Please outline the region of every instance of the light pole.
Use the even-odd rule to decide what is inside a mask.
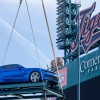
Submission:
[[[80,9],[80,2],[78,5],[78,87],[77,92],[78,90],[77,95],[77,99],[80,100],[80,12],[79,7]]]

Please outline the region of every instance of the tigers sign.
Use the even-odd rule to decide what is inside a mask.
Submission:
[[[100,12],[97,14],[93,16],[92,15],[93,11],[94,12],[96,6],[96,2],[94,2],[92,6],[89,8],[80,12],[80,37],[79,37],[81,41],[81,45],[85,53],[87,53],[91,47],[99,41],[100,41]],[[72,43],[70,48],[72,52],[76,51],[78,47],[78,34],[77,32],[76,38],[73,43]],[[78,23],[78,17],[79,19],[78,15],[79,16],[78,14],[75,20],[76,23]]]

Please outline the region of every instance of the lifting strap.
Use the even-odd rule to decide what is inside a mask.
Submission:
[[[53,44],[50,30],[47,17],[45,8],[44,3],[44,2],[45,1],[41,0],[44,14],[46,23],[49,36],[51,45],[54,58],[56,66],[57,72],[59,79],[59,81],[62,93],[64,95],[63,89],[62,86],[60,79],[60,76],[57,64],[56,56]]]

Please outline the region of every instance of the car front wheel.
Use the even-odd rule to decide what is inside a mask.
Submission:
[[[30,81],[34,83],[35,82],[39,82],[41,78],[41,76],[39,72],[34,71],[34,73],[33,71],[30,75]]]

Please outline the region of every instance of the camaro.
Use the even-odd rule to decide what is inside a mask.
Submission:
[[[30,82],[34,82],[32,83],[36,82],[47,81],[51,84],[53,85],[57,85],[58,83],[58,78],[57,74],[53,73],[55,72],[50,71],[40,68],[26,68],[18,64],[12,64],[8,65],[5,65],[0,67],[0,83],[15,83]]]

